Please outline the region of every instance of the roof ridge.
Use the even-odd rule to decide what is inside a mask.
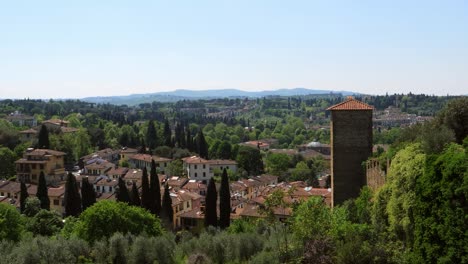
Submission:
[[[375,109],[371,106],[350,96],[348,97],[347,97],[345,101],[339,103],[329,107],[325,110],[371,110]]]

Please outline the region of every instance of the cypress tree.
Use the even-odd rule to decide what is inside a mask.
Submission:
[[[172,140],[172,134],[169,123],[168,119],[165,119],[164,128],[164,142],[165,146],[172,147],[173,147]]]
[[[75,176],[71,173],[69,173],[67,177],[67,180],[65,186],[64,202],[65,206],[65,216],[77,216],[81,213],[82,209],[81,204],[81,198],[78,189]]]
[[[150,195],[152,204],[151,208],[151,212],[156,215],[160,215],[161,209],[161,202],[160,185],[158,175],[157,176],[156,164],[154,160],[153,159],[151,163],[150,178],[150,185],[149,189],[151,196]]]
[[[146,137],[146,144],[148,145],[150,152],[154,151],[154,150],[157,146],[157,134],[155,126],[153,120],[150,120],[148,126]]]
[[[45,176],[43,171],[40,172],[40,173],[37,191],[36,196],[41,202],[41,209],[50,210],[50,201],[48,195],[48,191],[46,183]]]
[[[131,195],[131,205],[137,206],[141,206],[141,201],[139,195],[138,189],[135,181],[133,181]]]
[[[123,202],[129,204],[131,203],[129,193],[124,180],[120,177],[119,178],[118,183],[118,187],[116,190],[116,200],[120,202]]]
[[[22,213],[24,212],[26,200],[29,196],[26,185],[23,180],[22,182],[21,180],[20,191],[20,212]]]
[[[208,145],[205,139],[203,134],[202,129],[200,129],[197,136],[197,151],[201,158],[208,159]]]
[[[205,224],[206,227],[211,226],[217,227],[217,209],[216,211],[217,203],[217,193],[215,183],[213,178],[211,178],[208,185],[207,190],[207,192],[205,202],[205,216],[204,220]]]
[[[151,211],[151,204],[152,206],[151,200],[151,196],[149,186],[149,182],[148,175],[146,167],[143,168],[142,183],[142,189],[141,202],[141,206],[149,211]]]
[[[172,229],[173,217],[172,198],[171,200],[168,184],[166,183],[165,185],[163,198],[162,203],[161,219],[163,220],[166,225],[167,229]]]
[[[49,135],[47,128],[44,124],[42,124],[38,137],[38,148],[43,149],[48,149],[50,148]]]
[[[96,203],[96,194],[93,187],[86,176],[82,180],[81,197],[82,195],[82,210],[84,211],[89,207]]]
[[[194,150],[193,141],[190,131],[189,127],[187,127],[186,130],[186,146],[189,151],[193,151]]]
[[[231,201],[230,196],[229,181],[227,171],[225,167],[223,170],[221,181],[220,192],[220,200],[219,209],[220,213],[219,224],[222,229],[229,227],[230,223],[231,204],[230,203]]]

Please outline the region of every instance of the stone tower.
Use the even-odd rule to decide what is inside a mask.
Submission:
[[[357,100],[352,97],[348,97],[345,101],[328,108],[331,112],[331,153],[332,157],[331,162],[332,202],[332,206],[341,204],[348,199],[357,197],[361,188],[366,184],[366,178],[364,162],[372,155],[372,115],[373,107]]]

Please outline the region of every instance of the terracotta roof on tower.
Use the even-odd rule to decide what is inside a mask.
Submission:
[[[326,109],[327,110],[373,110],[373,107],[367,104],[357,100],[350,96],[346,98],[346,100],[338,104],[332,106]]]

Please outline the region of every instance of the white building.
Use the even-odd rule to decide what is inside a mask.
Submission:
[[[197,180],[205,182],[205,183],[214,176],[216,170],[222,171],[224,169],[230,170],[236,173],[237,169],[237,163],[232,160],[206,160],[197,156],[194,156],[183,159],[183,164],[184,168],[187,172],[188,178],[192,180]]]

